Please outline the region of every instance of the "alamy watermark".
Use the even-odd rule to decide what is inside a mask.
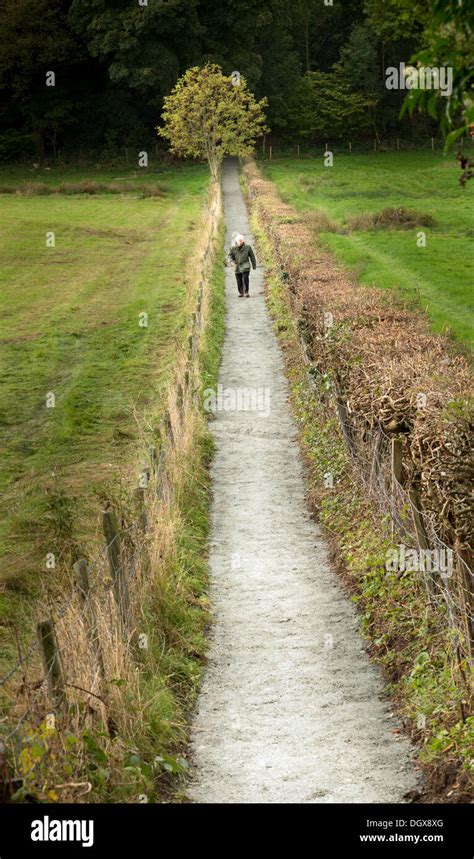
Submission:
[[[385,71],[386,78],[385,85],[388,90],[409,90],[413,89],[424,90],[438,90],[441,96],[448,97],[452,95],[453,87],[453,68],[448,66],[434,67],[420,66],[418,67],[407,65],[402,61],[398,67],[388,67]]]
[[[270,388],[224,388],[222,384],[218,384],[217,389],[211,388],[204,389],[204,410],[210,412],[215,413],[221,411],[256,411],[260,417],[268,417],[270,413],[270,407],[271,395]]]
[[[80,842],[83,847],[89,847],[94,845],[94,821],[91,819],[87,820],[81,819],[57,819],[51,818],[45,814],[43,818],[33,820],[31,824],[31,840],[37,842],[55,842],[62,841],[69,842],[73,841]]]
[[[400,544],[395,548],[389,549],[386,554],[385,569],[390,572],[407,572],[414,571],[438,573],[443,577],[450,578],[453,573],[453,550],[446,547],[431,550],[429,549],[415,549],[407,548],[404,544]]]

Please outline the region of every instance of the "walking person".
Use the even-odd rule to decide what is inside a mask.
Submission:
[[[256,269],[256,260],[254,252],[251,246],[246,243],[244,238],[241,234],[237,234],[233,240],[228,256],[235,264],[235,273],[238,287],[239,297],[249,297],[249,276],[251,265],[254,270]]]

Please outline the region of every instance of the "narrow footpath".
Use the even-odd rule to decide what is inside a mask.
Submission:
[[[394,732],[398,725],[383,697],[383,685],[377,668],[370,663],[359,633],[355,610],[330,566],[327,547],[316,524],[311,518],[305,502],[305,475],[298,447],[297,430],[289,408],[282,356],[264,303],[262,266],[250,275],[250,299],[238,297],[233,267],[226,269],[227,328],[219,380],[226,390],[260,390],[258,410],[219,410],[211,424],[217,448],[212,468],[213,503],[210,562],[213,621],[210,650],[192,731],[193,770],[187,794],[194,802],[403,802],[404,793],[416,786],[413,753],[407,738]],[[237,162],[231,159],[224,164],[223,181],[227,249],[236,230],[253,244],[245,202],[239,186]]]

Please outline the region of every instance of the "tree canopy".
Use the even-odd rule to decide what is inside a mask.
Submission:
[[[264,109],[267,103],[266,98],[257,102],[247,86],[246,80],[239,73],[229,76],[223,75],[220,67],[210,63],[203,67],[192,67],[180,78],[170,95],[165,97],[162,117],[164,126],[158,128],[158,133],[170,141],[172,151],[179,155],[207,159],[213,178],[217,179],[221,162],[225,155],[244,156],[252,152],[256,139],[267,131]]]
[[[472,5],[465,0],[334,0],[332,7],[319,0],[239,0],[224,5],[220,0],[26,0],[0,0],[0,158],[29,153],[41,158],[60,148],[64,151],[117,151],[131,146],[140,149],[156,142],[154,130],[166,98],[188,69],[210,63],[220,66],[225,77],[237,69],[258,101],[267,97],[267,117],[274,139],[319,141],[357,133],[361,140],[366,136],[427,138],[440,125],[445,135],[467,127],[472,120],[472,79],[469,68],[472,51]],[[453,94],[447,99],[434,92],[412,91],[403,116],[399,114],[407,92],[385,88],[385,68],[410,63],[450,64],[454,71]],[[54,86],[45,86],[47,71],[55,72]]]

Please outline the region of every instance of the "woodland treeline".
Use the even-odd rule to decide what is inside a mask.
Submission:
[[[427,43],[432,4],[427,0],[345,0],[328,5],[322,0],[161,0],[0,0],[0,159],[34,156],[38,160],[60,154],[85,152],[117,153],[125,147],[144,147],[157,140],[154,128],[159,120],[162,102],[186,68],[211,61],[220,64],[227,75],[237,70],[246,77],[257,98],[268,98],[268,122],[275,140],[318,142],[396,136],[425,139],[438,126],[427,113],[399,116],[405,92],[385,88],[385,68],[407,61]]]

